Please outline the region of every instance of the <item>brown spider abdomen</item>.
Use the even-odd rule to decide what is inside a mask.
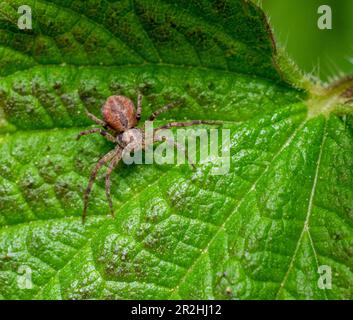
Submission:
[[[110,96],[102,107],[102,112],[105,122],[112,128],[118,132],[123,132],[131,128],[135,127],[137,123],[135,109],[133,102],[128,98],[124,96]]]

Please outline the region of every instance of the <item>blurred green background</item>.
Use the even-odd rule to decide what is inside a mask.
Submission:
[[[285,47],[287,52],[305,72],[309,72],[325,81],[330,81],[334,77],[344,74],[353,74],[353,0],[259,0],[263,8],[270,18],[271,25],[273,26],[276,39],[280,45]],[[320,30],[317,25],[317,21],[322,14],[318,14],[318,8],[322,5],[329,5],[332,10],[332,30]]]

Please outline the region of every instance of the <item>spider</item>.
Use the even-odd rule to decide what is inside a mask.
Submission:
[[[82,220],[84,224],[87,213],[88,203],[91,191],[99,171],[104,165],[109,164],[107,170],[105,178],[105,184],[106,196],[108,201],[111,214],[114,218],[113,202],[111,196],[111,174],[122,158],[124,148],[139,140],[137,148],[143,150],[146,148],[143,138],[141,143],[140,137],[144,137],[144,130],[136,127],[141,118],[142,108],[142,103],[143,95],[139,93],[137,99],[137,109],[135,109],[134,103],[127,97],[120,95],[110,96],[103,105],[101,110],[104,121],[94,115],[86,111],[88,117],[97,124],[104,127],[91,129],[78,133],[77,140],[86,135],[97,133],[101,135],[116,145],[115,148],[103,156],[92,169],[87,187],[84,193],[84,204],[82,216]],[[154,133],[159,130],[175,127],[185,127],[202,124],[217,125],[221,124],[221,121],[211,120],[193,120],[182,122],[171,122],[153,130],[153,143],[158,142],[165,141],[165,138],[155,138]],[[176,106],[180,105],[182,101],[174,101],[152,113],[148,119],[149,121],[153,121],[161,114]],[[175,147],[180,148],[177,143],[171,142]]]

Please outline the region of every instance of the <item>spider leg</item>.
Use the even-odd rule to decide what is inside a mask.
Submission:
[[[179,100],[168,104],[152,113],[150,117],[149,116],[149,121],[152,121],[157,118],[156,117],[162,113],[163,113],[181,104],[182,102],[183,101]]]
[[[222,121],[212,120],[190,120],[192,121],[182,122],[171,122],[164,125],[160,127],[155,129],[154,132],[158,130],[164,129],[168,129],[174,127],[187,127],[195,125],[205,124],[212,125],[220,125],[224,123]]]
[[[95,129],[91,129],[84,131],[83,131],[78,134],[76,139],[78,140],[83,136],[95,133],[98,133],[105,137],[108,140],[115,143],[117,142],[116,138],[108,132],[102,129],[98,128],[93,128]]]
[[[160,142],[165,141],[182,152],[184,153],[185,157],[192,169],[196,169],[195,165],[189,161],[189,158],[187,153],[184,147],[183,147],[179,144],[176,142],[166,138],[167,137],[163,137],[159,138],[154,137],[154,142]]]
[[[107,123],[104,121],[98,118],[93,114],[86,110],[86,113],[89,118],[97,124],[103,126],[103,127],[107,127]]]
[[[95,180],[98,173],[99,169],[113,158],[116,152],[115,148],[114,150],[113,150],[109,152],[100,159],[94,168],[91,172],[89,182],[84,194],[84,207],[83,209],[82,220],[84,224],[85,220],[87,213],[88,202],[91,191]]]
[[[112,217],[114,217],[113,202],[112,204],[111,193],[111,175],[113,171],[120,161],[121,159],[122,154],[122,150],[121,149],[117,149],[115,153],[114,157],[110,163],[108,168],[107,171],[105,180],[106,194],[108,201]]]
[[[142,99],[143,97],[141,93],[138,93],[137,106],[136,119],[139,121],[141,119],[142,109]]]

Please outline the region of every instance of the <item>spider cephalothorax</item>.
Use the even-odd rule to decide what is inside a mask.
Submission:
[[[112,96],[108,98],[102,108],[103,121],[87,111],[88,117],[103,128],[96,128],[80,132],[77,138],[78,139],[82,136],[94,133],[99,133],[107,139],[115,144],[115,148],[101,158],[92,170],[88,185],[85,191],[84,196],[83,221],[84,223],[87,211],[89,196],[98,172],[102,166],[109,163],[105,179],[106,185],[106,193],[112,215],[114,216],[113,205],[110,192],[111,186],[110,175],[122,158],[124,149],[128,146],[134,149],[145,149],[144,139],[140,139],[143,135],[143,129],[136,127],[141,117],[142,107],[142,95],[138,94],[137,110],[132,101],[128,98],[124,96]],[[184,127],[201,124],[220,124],[220,121],[195,120],[183,122],[170,122],[158,128],[154,129],[154,133],[159,130],[175,127]],[[177,100],[165,106],[152,113],[148,120],[152,121],[160,114],[180,104]],[[153,136],[153,142],[159,142],[162,140]],[[176,143],[171,142],[175,147],[179,147]]]

